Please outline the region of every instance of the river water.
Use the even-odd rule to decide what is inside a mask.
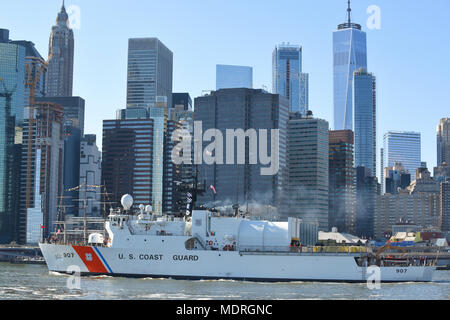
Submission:
[[[380,290],[371,290],[364,284],[321,283],[307,282],[285,283],[260,283],[233,281],[185,281],[161,279],[134,279],[103,277],[83,277],[80,281],[80,289],[69,289],[67,283],[71,284],[69,276],[50,273],[45,265],[16,265],[5,263],[0,263],[0,299],[27,300],[43,299],[48,300],[128,300],[159,299],[178,300],[266,300],[281,299],[285,300],[320,299],[347,299],[380,300],[384,299],[395,300],[415,300],[419,299],[450,300],[450,271],[438,271],[434,274],[432,283],[413,283],[381,284]]]

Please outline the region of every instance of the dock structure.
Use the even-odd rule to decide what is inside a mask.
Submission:
[[[0,262],[4,262],[20,264],[45,264],[41,251],[39,247],[0,247]]]

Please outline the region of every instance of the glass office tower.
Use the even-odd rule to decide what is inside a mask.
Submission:
[[[16,133],[21,126],[23,115],[25,64],[25,48],[19,45],[10,43],[8,30],[0,30],[0,244],[8,244],[12,241],[16,240],[17,233],[19,193],[18,190],[19,172],[20,168],[17,167],[19,152],[20,148],[17,147],[16,142],[20,143],[16,138]]]
[[[384,160],[383,160],[385,167],[392,167],[397,163],[401,163],[408,171],[411,175],[411,181],[414,181],[416,177],[416,170],[421,167],[421,134],[414,132],[408,132],[390,131],[384,135]]]
[[[156,38],[141,38],[139,39],[129,39],[128,56],[127,104],[127,108],[148,108],[153,105],[157,96],[163,96],[167,97],[168,106],[172,106],[173,53],[160,41]]]
[[[361,69],[354,73],[353,88],[353,98],[355,145],[355,167],[364,167],[370,170],[371,177],[376,177],[376,139],[377,135],[376,126],[376,78],[370,73],[363,69]]]
[[[352,23],[350,15],[351,11],[350,6],[348,9],[348,22],[339,25],[337,31],[334,31],[333,36],[334,96],[334,130],[354,130],[353,125],[353,103],[352,88],[354,70],[355,71],[361,68],[367,69],[367,54],[366,33],[361,30],[361,25]]]
[[[162,215],[163,207],[163,183],[164,161],[164,143],[168,117],[167,97],[156,97],[156,105],[151,107],[149,113],[150,117],[153,121],[153,160],[152,183],[152,201],[153,209],[156,214]]]
[[[296,45],[282,44],[276,47],[273,53],[273,94],[279,94],[289,99],[290,103],[290,112],[294,113],[298,112],[305,116],[309,108],[308,95],[309,97],[309,91],[308,87],[309,83],[309,79],[308,74],[302,73],[302,47]]]
[[[221,65],[216,65],[216,90],[224,89],[237,88],[246,88],[250,89],[253,88],[253,68],[245,66]]]

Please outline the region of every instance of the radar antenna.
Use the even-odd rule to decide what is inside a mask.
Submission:
[[[351,2],[352,1],[348,0],[348,10],[347,8],[348,16],[348,23],[350,26],[351,22],[351,10],[352,12],[351,7]]]

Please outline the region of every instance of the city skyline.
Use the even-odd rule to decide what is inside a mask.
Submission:
[[[333,117],[332,60],[332,33],[338,24],[346,20],[346,1],[326,1],[326,7],[305,3],[295,4],[297,19],[288,23],[292,27],[281,32],[279,28],[272,30],[267,27],[264,39],[259,36],[249,41],[248,35],[262,32],[257,15],[251,14],[247,22],[254,23],[259,28],[249,27],[243,35],[232,32],[236,27],[244,28],[242,10],[252,6],[232,1],[223,7],[215,3],[214,8],[228,11],[237,10],[237,26],[230,26],[228,21],[216,16],[207,18],[216,20],[211,31],[222,35],[222,41],[211,44],[211,49],[201,54],[193,48],[205,42],[197,30],[203,30],[203,24],[194,23],[181,30],[181,34],[173,31],[180,28],[178,23],[169,25],[162,15],[151,21],[139,21],[140,14],[154,5],[160,8],[179,6],[193,14],[202,5],[202,1],[187,5],[174,2],[147,4],[136,1],[130,4],[138,9],[135,14],[122,17],[118,12],[124,12],[120,3],[108,3],[102,0],[92,3],[80,0],[65,3],[69,13],[72,4],[80,8],[79,28],[74,28],[76,42],[75,55],[74,95],[83,96],[87,102],[87,131],[102,136],[98,121],[113,116],[116,110],[124,107],[126,102],[126,83],[120,79],[126,77],[126,64],[127,40],[132,37],[159,37],[174,53],[174,92],[189,92],[193,98],[200,96],[203,90],[214,88],[215,66],[218,62],[253,66],[255,74],[255,88],[264,86],[271,88],[271,53],[275,44],[285,41],[301,43],[304,49],[304,69],[310,73],[310,105],[315,115],[332,123]],[[389,130],[418,131],[422,133],[424,159],[432,168],[436,163],[436,146],[434,129],[440,119],[446,117],[445,110],[448,105],[444,88],[448,87],[449,80],[444,76],[446,65],[437,64],[441,60],[435,56],[444,55],[446,45],[430,29],[438,28],[444,29],[450,25],[444,14],[449,9],[449,2],[437,0],[432,7],[420,2],[410,6],[406,1],[389,2],[381,0],[376,3],[369,1],[352,2],[352,19],[361,24],[368,37],[369,72],[374,72],[379,80],[379,109],[378,146],[382,145],[382,135]],[[47,56],[48,32],[62,3],[57,0],[39,5],[19,1],[6,4],[0,15],[4,27],[11,30],[11,38],[32,40],[43,56]],[[365,10],[373,3],[381,8],[381,29],[367,29],[366,22],[370,16]],[[23,14],[30,15],[40,12],[41,20],[46,22],[31,29],[16,18]],[[433,13],[433,24],[402,23],[410,20],[420,12],[428,20]],[[421,106],[429,103],[428,95],[433,96],[433,103],[427,113],[418,117],[411,109],[419,111]],[[106,27],[102,39],[88,37],[97,25]],[[261,15],[276,14],[278,7],[265,3]],[[92,48],[94,43],[110,48],[108,56],[102,55]],[[284,13],[279,18],[280,29],[287,24],[286,19],[294,13]],[[399,86],[396,77],[401,68],[406,84]],[[82,72],[81,70],[102,70],[95,73],[99,80],[93,82],[92,72]],[[422,79],[434,79],[434,81],[418,81],[413,75],[419,73]],[[428,50],[414,50],[418,41]],[[414,37],[401,35],[405,32],[403,24]],[[193,82],[191,76],[193,67],[198,75]],[[401,115],[404,120],[400,123],[392,119]],[[110,23],[126,19],[126,25]],[[412,64],[417,59],[424,59],[421,65]],[[378,49],[391,46],[389,51]],[[433,51],[433,59],[426,59]],[[100,15],[101,10],[108,13]],[[223,50],[225,44],[230,48]],[[416,68],[405,68],[410,65]]]

